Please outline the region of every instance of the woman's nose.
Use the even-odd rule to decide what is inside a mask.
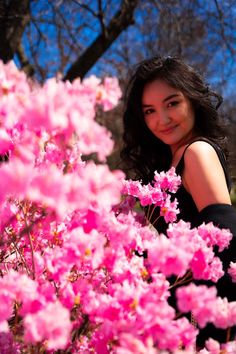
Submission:
[[[168,114],[165,110],[160,110],[159,115],[159,121],[161,124],[165,124],[169,123],[171,119]]]

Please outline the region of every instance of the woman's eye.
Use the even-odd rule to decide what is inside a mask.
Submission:
[[[149,109],[144,110],[143,114],[144,112],[144,115],[148,115],[154,112],[154,109],[149,108]]]
[[[172,101],[167,104],[168,109],[169,107],[173,107],[179,104],[179,102],[177,101]]]

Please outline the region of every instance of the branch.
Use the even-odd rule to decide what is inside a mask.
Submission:
[[[107,26],[105,30],[106,35],[105,37],[103,33],[98,36],[95,40],[85,51],[72,65],[64,77],[64,80],[72,81],[76,78],[80,76],[81,80],[97,61],[117,38],[129,25],[134,23],[134,11],[138,4],[138,0],[123,0],[121,6],[120,10],[116,13]]]
[[[82,0],[81,2],[77,0],[71,0],[77,5],[81,8],[84,9],[91,14],[96,18],[98,17],[98,14],[94,11],[93,10],[91,7],[85,4],[84,5]]]
[[[22,45],[20,44],[17,49],[16,52],[18,58],[20,62],[22,70],[25,72],[28,77],[32,77],[34,75],[35,71],[34,67],[33,66],[29,61],[28,58],[27,58]]]
[[[69,36],[73,43],[76,43],[76,38],[73,33],[70,26],[69,27],[68,21],[66,21],[64,17],[58,8],[58,10],[57,10],[54,3],[53,2],[54,0],[53,1],[49,0],[49,4],[50,4],[52,8],[54,13],[56,13],[56,17],[57,15],[59,19],[62,22],[63,26],[61,26],[62,30],[64,27],[67,31],[69,35]],[[51,23],[54,26],[59,28],[57,29],[60,29],[60,23],[59,21],[55,21]],[[77,29],[79,30],[83,28],[83,25],[82,25],[78,28]]]
[[[225,34],[223,19],[224,19],[223,14],[223,13],[220,8],[217,0],[214,0],[216,8],[218,13],[218,17],[220,22],[220,31],[223,41],[224,41],[227,48],[231,54],[233,57],[235,53],[235,52],[234,48],[231,46]]]
[[[102,7],[102,0],[98,0],[98,6],[99,10],[98,13],[98,17],[101,27],[102,34],[105,36],[107,36],[105,24],[104,19],[104,13]]]

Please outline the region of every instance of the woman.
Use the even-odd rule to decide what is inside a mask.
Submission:
[[[170,57],[164,58],[156,57],[145,61],[138,65],[129,83],[126,96],[126,106],[124,114],[124,146],[121,156],[129,170],[135,173],[135,178],[147,183],[153,181],[154,171],[166,171],[172,166],[176,167],[176,171],[182,178],[182,184],[176,195],[180,212],[179,218],[191,223],[192,227],[197,226],[204,222],[212,222],[217,226],[230,229],[234,236],[229,249],[219,254],[226,271],[231,261],[236,261],[236,213],[231,204],[229,192],[230,188],[230,182],[227,171],[228,157],[226,146],[227,139],[224,129],[220,122],[220,117],[217,110],[222,101],[221,97],[212,91],[204,82],[201,76],[192,68],[179,59]],[[218,295],[227,298],[231,301],[236,301],[236,287],[227,274],[217,283]],[[219,330],[210,325],[206,329],[202,330],[198,339],[199,345],[203,345],[205,340],[210,337],[222,342],[226,341],[226,331]],[[159,223],[155,226],[158,231],[165,231],[164,223]],[[157,214],[153,213],[152,220],[156,219]]]

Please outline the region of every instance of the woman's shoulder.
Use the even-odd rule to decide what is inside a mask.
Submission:
[[[203,165],[209,160],[217,162],[219,158],[222,165],[223,154],[224,155],[219,146],[207,139],[203,138],[198,139],[194,140],[182,147],[179,152],[178,161],[180,161],[176,164],[178,172],[181,174],[186,166],[186,164]]]
[[[205,141],[195,141],[186,148],[184,156],[184,165],[183,180],[186,188],[193,198],[199,210],[200,210],[208,205],[218,203],[223,203],[230,204],[226,175],[220,159],[216,150],[211,144]]]
[[[217,159],[218,161],[218,152],[220,149],[220,147],[214,143],[204,140],[196,140],[187,145],[184,151],[184,155],[185,161],[194,159],[195,160],[201,160],[205,161],[209,158]]]
[[[206,141],[200,141],[200,140],[192,143],[187,147],[184,153],[184,161],[185,169],[189,170],[192,177],[195,176],[205,175],[210,176],[214,175],[220,172],[221,174],[223,169],[222,162],[219,156],[219,152],[217,151],[215,146]]]
[[[196,140],[191,143],[186,147],[182,156],[184,162],[184,166],[189,165],[193,168],[196,164],[198,168],[199,167],[204,167],[208,169],[212,168],[212,173],[217,172],[217,169],[223,169],[228,186],[230,185],[230,181],[228,173],[228,167],[225,155],[223,149],[219,145],[214,142],[207,140]]]

